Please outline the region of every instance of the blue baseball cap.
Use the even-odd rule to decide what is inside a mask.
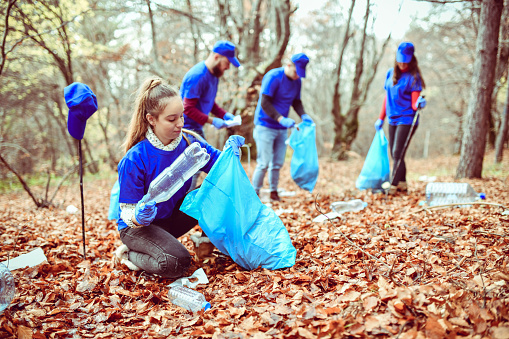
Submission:
[[[409,63],[412,59],[414,52],[414,45],[410,42],[402,42],[398,47],[398,48],[396,56],[396,61],[398,62],[405,63]]]
[[[98,106],[96,96],[88,86],[82,83],[75,82],[64,88],[64,95],[66,103],[69,109],[67,125],[69,133],[73,138],[80,140],[83,138],[87,121],[90,116],[97,111]]]
[[[238,67],[240,66],[239,60],[236,58],[235,53],[235,45],[232,43],[228,41],[224,41],[220,40],[221,41],[217,41],[213,48],[213,52],[221,55],[227,57],[227,58],[233,66]]]
[[[306,74],[305,70],[307,65],[309,61],[309,58],[303,53],[300,53],[296,54],[291,57],[291,61],[295,64],[296,68],[296,72],[299,77],[304,78],[305,78]]]

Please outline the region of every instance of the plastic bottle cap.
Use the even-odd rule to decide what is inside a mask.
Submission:
[[[202,309],[205,311],[209,310],[211,308],[211,304],[208,302],[204,302],[202,305]]]
[[[486,198],[486,194],[484,193],[480,193],[479,196],[482,200],[485,200]]]

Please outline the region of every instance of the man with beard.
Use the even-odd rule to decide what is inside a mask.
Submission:
[[[232,120],[235,116],[228,112],[215,103],[215,98],[217,93],[219,78],[230,68],[230,64],[238,68],[241,65],[235,55],[235,45],[228,41],[217,41],[207,59],[193,66],[184,76],[180,90],[181,95],[184,107],[184,128],[195,132],[205,139],[203,125],[206,123],[212,124],[216,129],[221,129],[227,127],[225,120]],[[194,174],[190,190],[196,188],[198,179],[200,172]],[[211,112],[215,117],[208,116]]]
[[[196,132],[204,138],[203,125],[206,123],[212,124],[215,128],[219,129],[227,127],[225,120],[230,120],[234,118],[233,114],[227,112],[222,108],[216,104],[215,99],[219,82],[219,78],[230,68],[230,64],[236,67],[241,66],[235,55],[235,45],[228,41],[218,41],[214,46],[212,51],[205,61],[198,63],[189,70],[184,77],[180,91],[184,106],[184,128]],[[211,112],[215,117],[208,116]]]

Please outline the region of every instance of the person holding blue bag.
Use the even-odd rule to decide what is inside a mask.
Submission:
[[[262,79],[261,92],[255,112],[253,136],[257,147],[257,164],[251,181],[258,196],[266,173],[269,170],[270,199],[276,201],[281,200],[278,194],[279,172],[284,163],[286,152],[286,141],[288,133],[288,129],[294,127],[295,121],[288,117],[290,108],[293,107],[303,121],[314,122],[304,110],[301,99],[301,78],[305,78],[307,65],[310,59],[303,53],[299,53],[292,56],[285,66],[274,69],[266,73]]]
[[[408,189],[406,178],[406,167],[404,159],[405,147],[406,140],[411,138],[410,131],[413,130],[412,135],[416,129],[412,127],[417,110],[426,106],[426,100],[419,94],[425,86],[425,83],[418,65],[418,61],[414,54],[415,48],[411,42],[402,42],[398,47],[394,67],[388,70],[386,77],[384,88],[386,91],[381,112],[379,118],[375,123],[375,128],[377,131],[382,128],[385,116],[388,116],[389,126],[389,142],[390,152],[394,163],[392,173],[392,184],[389,190],[389,194],[394,194],[399,191],[407,193]],[[418,121],[414,123],[417,125]]]
[[[119,197],[120,217],[117,222],[122,244],[115,253],[119,260],[133,270],[141,269],[147,272],[169,278],[176,278],[184,275],[191,262],[189,251],[176,239],[197,225],[197,220],[180,211],[180,207],[193,180],[189,178],[178,191],[168,200],[163,202],[147,201],[149,185],[162,171],[173,163],[192,142],[198,142],[211,157],[201,170],[207,172],[211,169],[221,152],[200,139],[197,135],[183,129],[184,123],[183,104],[178,92],[172,87],[159,78],[152,78],[145,81],[140,87],[125,142],[126,153],[118,165]],[[227,146],[237,149],[242,145],[240,136],[232,136],[226,142]]]

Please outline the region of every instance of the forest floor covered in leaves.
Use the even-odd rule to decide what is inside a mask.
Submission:
[[[385,337],[406,338],[509,338],[509,214],[507,209],[491,205],[478,205],[462,208],[424,209],[418,203],[425,199],[425,182],[417,180],[422,175],[437,175],[437,181],[452,181],[458,161],[457,156],[422,160],[408,160],[410,194],[390,196],[355,190],[355,180],[362,166],[363,159],[335,162],[321,159],[319,180],[312,194],[299,189],[290,179],[288,162],[282,170],[280,187],[297,193],[271,205],[276,210],[282,210],[281,219],[287,228],[297,252],[296,264],[291,268],[274,271],[263,269],[246,271],[216,250],[210,258],[203,260],[194,259],[189,275],[201,267],[206,273],[210,283],[196,287],[212,305],[211,310],[194,314],[171,304],[167,298],[168,286],[172,280],[132,271],[114,261],[113,251],[121,244],[115,222],[107,220],[110,191],[115,179],[84,179],[87,259],[82,258],[81,214],[68,214],[65,207],[70,204],[80,207],[79,182],[61,190],[56,200],[63,202],[62,208],[37,209],[24,191],[4,194],[0,197],[0,262],[41,247],[49,262],[32,268],[15,270],[16,294],[11,306],[0,315],[0,338],[342,338]],[[479,180],[460,180],[470,183],[476,191],[486,193],[486,202],[509,206],[509,153],[505,152],[504,163],[496,174]],[[345,213],[340,219],[319,223],[312,220],[320,214],[317,207],[327,214],[333,201],[361,199],[369,204],[360,212]],[[189,233],[179,239],[194,254]],[[485,164],[492,159],[486,156]]]

